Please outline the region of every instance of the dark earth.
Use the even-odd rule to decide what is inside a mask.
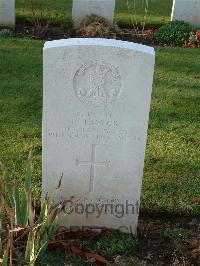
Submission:
[[[70,24],[65,26],[61,25],[42,25],[37,27],[31,23],[24,23],[22,22],[17,24],[13,33],[15,37],[19,37],[22,38],[26,37],[34,39],[49,40],[53,40],[66,38],[87,37],[94,37],[115,38],[119,40],[134,42],[141,43],[147,45],[157,45],[156,41],[154,38],[154,33],[156,29],[155,27],[146,28],[143,30],[138,28],[136,32],[131,28],[120,28],[116,27],[108,29],[112,34],[109,36],[102,34],[103,36],[100,34],[92,32],[88,32],[88,36],[86,36],[77,30],[74,30]]]
[[[106,230],[100,233],[92,231],[83,231],[65,232],[61,230],[57,237],[55,237],[54,242],[49,246],[48,250],[51,254],[62,251],[62,252],[69,251],[73,254],[80,257],[81,261],[71,265],[96,265],[100,264],[119,265],[133,265],[137,266],[144,265],[164,265],[187,266],[200,266],[200,250],[199,227],[199,222],[196,218],[181,215],[177,216],[163,213],[157,214],[143,214],[140,215],[136,244],[131,246],[121,254],[118,247],[119,243],[115,239],[115,235],[120,235],[120,239],[123,239],[123,234],[110,230]],[[98,243],[106,242],[106,238],[110,239],[107,247],[106,244],[101,246],[101,250],[96,250],[95,248]],[[105,250],[109,250],[112,245],[114,250],[110,254]],[[125,233],[125,240],[124,244],[129,241]]]

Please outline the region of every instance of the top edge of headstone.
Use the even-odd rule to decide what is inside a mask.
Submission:
[[[118,40],[113,39],[95,38],[72,38],[68,39],[65,39],[50,41],[45,42],[44,46],[44,50],[52,48],[67,46],[78,46],[80,45],[85,46],[98,46],[98,45],[111,47],[115,47],[127,49],[136,50],[140,52],[146,53],[150,54],[155,55],[155,53],[154,48],[144,45],[136,43]]]

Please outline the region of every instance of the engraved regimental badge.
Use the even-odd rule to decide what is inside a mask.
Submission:
[[[78,98],[81,102],[89,105],[98,106],[105,106],[110,104],[117,100],[120,94],[121,90],[121,77],[117,68],[107,63],[103,62],[94,61],[90,61],[81,66],[75,74],[73,83],[75,93]]]

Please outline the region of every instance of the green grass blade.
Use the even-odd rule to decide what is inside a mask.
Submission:
[[[55,233],[58,228],[58,224],[56,220],[54,220],[54,221],[51,225],[48,231],[48,240],[50,241],[52,237]]]
[[[7,247],[4,251],[2,263],[2,266],[8,266],[8,252]]]
[[[5,169],[2,177],[3,184],[4,194],[6,194],[9,200],[12,207],[14,207],[13,196],[13,188],[11,184],[12,182],[12,180],[10,176],[6,170]]]
[[[31,266],[34,266],[37,259],[39,255],[42,255],[43,251],[44,253],[46,249],[48,244],[47,241],[43,241],[43,246],[42,244],[38,251],[35,255],[34,259],[30,262]]]
[[[15,223],[16,225],[20,225],[21,223],[21,216],[20,201],[19,189],[16,185],[14,188],[14,197],[13,197],[15,208]]]
[[[3,251],[3,244],[1,238],[0,239],[0,255]]]
[[[26,246],[25,255],[25,260],[27,263],[31,262],[35,252],[35,242],[36,232],[31,230],[29,233],[27,242]]]
[[[46,214],[45,216],[46,212],[46,202],[43,202],[42,205],[39,218],[38,219],[38,224],[40,224],[44,221]]]
[[[32,171],[32,166],[30,161],[29,160],[26,170],[25,179],[24,186],[27,193],[29,193],[30,189],[31,191],[31,187]]]
[[[45,234],[41,241],[41,246],[37,253],[37,256],[44,254],[44,252],[45,252],[47,247],[49,243],[48,235],[46,234]]]
[[[32,194],[30,190],[27,196],[28,198],[28,218],[30,226],[33,227],[34,225],[35,215],[35,211],[33,210],[32,201]]]
[[[28,222],[28,218],[29,214],[28,209],[28,201],[27,196],[24,190],[21,197],[22,201],[21,199],[21,225],[26,226],[27,226]]]

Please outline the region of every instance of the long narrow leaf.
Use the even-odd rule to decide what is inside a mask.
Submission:
[[[30,226],[32,227],[34,226],[35,214],[35,210],[33,210],[32,201],[32,197],[31,190],[30,190],[27,196],[28,200],[28,218]]]
[[[8,252],[7,247],[4,251],[2,263],[2,266],[8,266]]]
[[[13,181],[12,179],[6,170],[5,170],[3,174],[3,185],[4,195],[5,193],[8,198],[12,207],[14,208],[13,193],[13,187],[12,183]]]
[[[13,198],[15,207],[15,223],[16,225],[20,225],[21,223],[21,216],[20,201],[19,189],[16,185],[14,188],[14,194]]]
[[[46,249],[47,245],[47,242],[44,242],[44,243],[40,248],[38,252],[36,253],[34,258],[30,263],[31,266],[34,266],[37,258],[38,258],[38,256],[42,254],[42,251]]]
[[[26,170],[25,179],[24,186],[27,193],[29,193],[29,192],[31,189],[31,183],[32,173],[32,169],[31,162],[28,162],[28,164]]]
[[[40,214],[38,219],[38,223],[41,224],[45,219],[46,214],[45,216],[46,213],[46,204],[45,200],[42,204]]]
[[[21,225],[23,226],[27,226],[28,222],[28,217],[29,213],[28,208],[28,204],[27,193],[26,195],[25,191],[23,191],[21,197],[22,201],[21,199],[21,211],[20,209],[21,215]]]
[[[56,220],[54,220],[54,221],[51,225],[48,231],[48,241],[50,242],[51,239],[53,235],[54,235],[58,228],[58,224]]]
[[[40,241],[40,246],[42,247],[41,249],[38,245],[37,249],[37,253],[39,256],[39,253],[42,254],[44,253],[49,243],[48,238],[47,232],[42,238]]]
[[[25,253],[25,260],[26,262],[30,262],[32,257],[33,257],[34,249],[35,249],[34,246],[35,241],[36,233],[35,231],[30,230],[28,237],[26,248]]]

